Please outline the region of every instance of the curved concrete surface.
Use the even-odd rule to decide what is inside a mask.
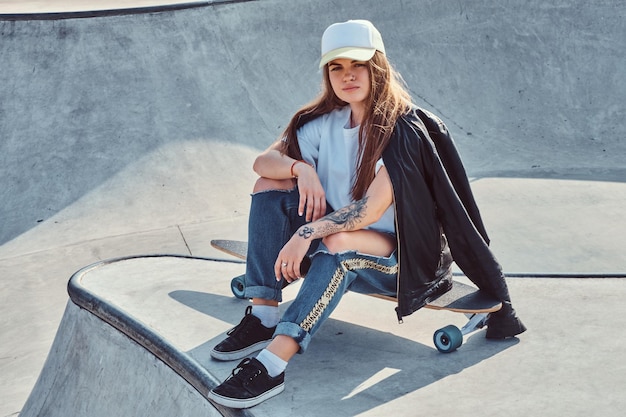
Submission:
[[[573,272],[608,274],[626,271],[623,207],[626,200],[625,139],[626,68],[624,2],[615,0],[594,4],[582,0],[483,2],[389,2],[345,0],[339,3],[265,0],[219,4],[161,13],[40,21],[0,20],[0,217],[3,221],[0,230],[0,334],[0,416],[18,414],[39,375],[65,310],[67,277],[84,266],[103,259],[149,253],[216,256],[208,242],[214,238],[245,239],[248,195],[255,177],[250,168],[254,156],[275,139],[293,111],[318,91],[317,53],[320,34],[329,23],[354,17],[372,19],[384,35],[389,56],[404,76],[418,104],[440,114],[452,132],[465,161],[496,252],[508,272]],[[504,354],[454,370],[486,375],[485,390],[499,386],[497,366],[515,369],[515,377],[528,372],[512,361],[530,362],[536,371],[553,370],[543,386],[522,377],[496,409],[509,412],[513,403],[520,415],[548,410],[564,396],[588,415],[624,407],[618,398],[601,405],[586,395],[597,392],[613,394],[625,381],[595,374],[607,363],[616,363],[613,343],[597,345],[603,334],[613,334],[625,291],[620,280],[561,281],[563,280],[511,280],[515,300],[533,332]],[[391,404],[406,407],[398,392],[433,412],[443,390],[462,391],[467,379],[437,377],[446,366],[437,358],[420,384],[402,375],[399,386],[375,385],[373,402],[362,402],[373,379],[358,373],[365,386],[354,390],[353,401],[328,401],[345,415],[372,414]],[[567,346],[553,345],[549,363],[541,348],[555,331],[559,340],[570,337],[571,317],[566,313],[584,306],[584,326]],[[303,361],[318,372],[318,383],[330,372],[323,356],[334,352],[322,348]],[[360,339],[369,333],[367,322],[359,324],[359,316],[340,316]],[[370,370],[372,378],[390,378],[403,362],[400,355],[394,365]],[[386,319],[377,329],[411,339]],[[535,405],[514,398],[514,389],[531,396]],[[304,404],[311,400],[294,385],[292,395]],[[293,380],[307,380],[306,370],[295,367]],[[468,415],[479,415],[480,404],[474,403]],[[356,379],[345,377],[340,388],[345,389]],[[346,334],[344,328],[331,325],[328,331]],[[349,307],[357,312],[363,303],[359,298]],[[315,393],[317,399],[334,394],[324,391]],[[225,369],[215,373],[219,380],[228,375]],[[358,351],[373,361],[372,351]],[[606,312],[613,312],[608,326]]]
[[[193,387],[147,351],[127,338],[120,332],[74,304],[69,302],[49,356],[38,381],[19,415],[23,417],[50,416],[92,416],[108,417],[112,415],[217,416],[222,415],[202,396]]]
[[[585,1],[511,2],[504,6],[446,4],[422,6],[402,3],[380,7],[378,2],[343,2],[330,9],[315,1],[303,3],[264,0],[211,6],[166,13],[54,21],[1,21],[3,67],[0,115],[1,218],[7,219],[0,233],[0,243],[11,246],[36,228],[37,235],[63,221],[61,243],[104,236],[101,231],[89,230],[71,238],[65,232],[69,220],[129,209],[138,214],[105,220],[110,226],[106,233],[123,233],[130,228],[177,223],[182,217],[201,221],[210,216],[206,209],[216,192],[216,182],[237,194],[239,187],[249,190],[249,159],[277,136],[293,110],[311,98],[318,89],[317,53],[320,34],[328,23],[358,14],[375,21],[385,35],[389,56],[403,74],[418,103],[442,115],[457,140],[471,176],[610,180],[622,182],[626,178],[622,155],[626,154],[626,129],[621,119],[624,112],[626,56],[621,44],[626,34],[620,19],[625,5],[618,0],[592,5]],[[139,203],[148,197],[153,203],[150,209]],[[80,202],[103,208],[100,214]],[[219,206],[232,208],[234,201],[226,201]],[[30,250],[47,248],[42,241]],[[116,202],[105,201],[114,192]],[[315,19],[303,19],[299,16],[319,16]]]
[[[74,416],[109,417],[113,412],[117,415],[183,416],[246,416],[245,412],[235,412],[223,407],[214,408],[206,399],[209,390],[219,383],[205,368],[179,346],[174,345],[160,334],[154,319],[144,315],[139,319],[122,306],[115,297],[115,283],[122,282],[122,288],[127,292],[129,285],[146,283],[142,276],[150,271],[150,264],[156,265],[162,271],[175,269],[197,279],[202,277],[207,260],[167,256],[117,259],[95,264],[82,269],[71,277],[68,287],[70,298],[54,342],[38,381],[19,416],[40,416],[55,417]],[[149,292],[143,300],[154,299],[159,292],[156,287],[144,288]],[[179,329],[186,328],[183,322],[178,322]],[[151,284],[159,285],[157,280],[151,280]]]
[[[197,1],[175,0],[135,0],[131,1],[117,0],[102,0],[96,1],[70,0],[41,1],[37,0],[0,0],[0,14],[6,19],[31,20],[87,17],[118,14],[167,11],[195,7],[205,6],[212,3],[232,2],[234,0],[213,0]]]
[[[306,355],[296,357],[288,369],[286,391],[280,396],[245,412],[221,408],[224,416],[411,416],[417,410],[426,415],[511,416],[542,415],[588,415],[593,412],[614,417],[625,403],[619,387],[624,381],[624,335],[610,331],[626,326],[626,315],[615,316],[610,323],[599,323],[597,319],[606,310],[620,310],[626,280],[571,280],[514,280],[511,286],[532,333],[504,342],[487,341],[482,330],[470,336],[456,353],[442,355],[433,348],[432,335],[435,330],[449,324],[462,325],[462,315],[425,310],[415,313],[400,326],[394,323],[394,303],[350,293],[316,337]],[[128,257],[96,264],[75,273],[69,284],[70,300],[42,373],[20,416],[110,416],[113,411],[118,415],[182,416],[217,416],[205,397],[209,389],[228,376],[235,363],[210,360],[209,351],[239,319],[248,302],[231,297],[228,280],[244,271],[241,264],[178,256]],[[572,309],[579,312],[577,327],[560,327],[570,319]],[[296,284],[285,289],[285,302],[291,301],[297,292]],[[613,359],[613,371],[607,374],[606,358]],[[563,298],[555,310],[554,290]],[[603,304],[585,302],[592,297]]]

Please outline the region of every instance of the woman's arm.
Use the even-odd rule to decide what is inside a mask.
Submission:
[[[291,166],[296,160],[286,155],[281,154],[280,150],[281,142],[278,141],[273,144],[256,158],[253,164],[253,169],[259,176],[272,179],[288,179],[292,178],[291,171]],[[294,165],[294,175],[296,168]]]
[[[306,163],[297,160],[281,153],[280,148],[281,144],[279,140],[271,146],[256,158],[253,165],[253,169],[259,176],[272,179],[296,179],[300,195],[300,199],[298,212],[301,216],[306,214],[306,221],[314,221],[320,219],[326,212],[326,200],[325,193],[318,176],[314,168]]]
[[[279,253],[275,265],[275,272],[277,280],[283,277],[290,282],[300,276],[300,265],[313,240],[326,237],[339,232],[349,232],[363,229],[379,220],[393,202],[393,190],[390,178],[384,165],[376,175],[366,194],[362,199],[301,227],[296,232]],[[286,262],[287,266],[283,267]]]

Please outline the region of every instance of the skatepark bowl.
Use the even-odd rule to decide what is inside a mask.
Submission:
[[[626,115],[626,4],[622,0],[392,1],[365,0],[311,1],[274,0],[178,2],[61,0],[53,2],[0,0],[0,389],[0,416],[276,416],[590,416],[621,416],[626,406],[626,340],[625,281]],[[465,321],[460,314],[422,309],[397,324],[393,302],[348,293],[303,354],[296,356],[287,369],[285,393],[248,410],[237,411],[216,406],[205,398],[209,390],[228,377],[235,363],[213,361],[208,353],[240,319],[249,301],[234,298],[229,281],[246,270],[241,261],[212,249],[211,239],[246,240],[248,207],[255,175],[251,168],[254,157],[277,138],[292,114],[319,91],[319,40],[328,24],[355,18],[370,19],[382,33],[389,58],[403,76],[416,104],[439,115],[451,132],[462,156],[495,253],[504,269],[516,309],[530,330],[507,341],[487,341],[482,329],[466,338],[457,352],[441,354],[432,346],[435,329]],[[284,289],[286,304],[295,296],[298,285]]]

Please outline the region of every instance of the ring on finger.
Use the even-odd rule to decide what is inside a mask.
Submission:
[[[282,264],[283,269],[284,268],[286,268],[288,264],[284,262]]]

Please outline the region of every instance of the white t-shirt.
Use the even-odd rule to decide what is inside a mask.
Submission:
[[[312,120],[297,130],[297,136],[303,159],[315,168],[325,192],[328,203],[336,210],[347,206],[353,202],[350,192],[356,173],[356,165],[358,158],[358,137],[359,127],[349,128],[349,124],[351,111],[349,105]],[[367,228],[395,234],[394,207],[390,206],[379,221]],[[376,166],[377,172],[383,164],[381,157]]]

